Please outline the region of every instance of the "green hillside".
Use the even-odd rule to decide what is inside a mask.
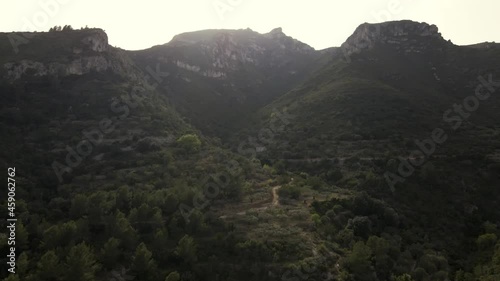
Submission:
[[[164,280],[167,275],[175,271],[198,276],[207,275],[206,266],[212,264],[213,255],[220,256],[220,261],[232,261],[230,253],[237,243],[245,241],[231,233],[229,225],[213,216],[211,209],[220,204],[240,201],[244,192],[254,191],[266,193],[266,186],[261,184],[270,177],[262,168],[242,157],[216,146],[216,141],[206,137],[180,117],[154,83],[153,78],[136,67],[124,52],[108,45],[105,33],[99,29],[35,34],[32,42],[20,46],[17,55],[8,48],[8,33],[0,36],[6,56],[2,55],[1,105],[1,164],[4,169],[15,167],[15,207],[10,208],[18,219],[16,234],[17,274],[4,280],[109,280],[122,272],[149,280]],[[7,252],[7,232],[1,233],[1,248]],[[213,270],[210,276],[226,274],[222,268]],[[0,260],[4,265],[9,259],[4,255]],[[1,207],[7,209],[7,200],[2,200]]]
[[[500,73],[500,54],[496,48],[478,48],[454,45],[446,41],[429,25],[406,21],[360,26],[344,45],[331,56],[326,66],[316,72],[304,83],[261,110],[256,117],[257,125],[240,133],[238,139],[243,142],[247,135],[257,135],[259,128],[270,128],[273,111],[286,111],[292,118],[287,128],[274,134],[272,141],[262,137],[253,141],[267,148],[256,157],[286,175],[292,173],[315,179],[315,184],[289,184],[289,190],[299,194],[308,188],[329,188],[333,193],[344,188],[362,193],[362,199],[346,200],[333,199],[313,204],[314,212],[318,214],[319,224],[318,231],[349,253],[345,266],[353,279],[340,280],[388,280],[389,276],[408,273],[416,280],[494,280],[499,276],[495,270],[498,247],[492,242],[483,248],[477,244],[484,238],[497,235],[497,230],[484,230],[483,225],[486,221],[497,222],[499,198],[497,189],[499,185],[498,160],[494,160],[500,148],[498,123],[500,102],[497,97]],[[381,243],[395,248],[382,250],[372,243]],[[351,232],[354,223],[359,223],[363,230]]]

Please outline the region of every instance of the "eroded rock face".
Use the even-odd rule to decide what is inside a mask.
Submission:
[[[288,58],[300,55],[310,55],[316,53],[312,47],[284,34],[281,28],[277,28],[266,34],[260,34],[249,29],[243,30],[214,30],[186,33],[175,36],[173,40],[165,45],[169,47],[182,49],[182,53],[186,54],[181,60],[173,59],[170,61],[178,67],[208,77],[222,79],[227,78],[230,74],[241,70],[242,65],[249,65],[257,67],[275,66],[284,63],[289,60]],[[202,64],[191,61],[191,57],[199,57],[203,57]]]
[[[270,32],[264,35],[265,36],[272,39],[276,41],[280,44],[280,48],[282,49],[286,49],[297,52],[304,53],[314,52],[314,48],[310,47],[310,46],[299,41],[289,36],[288,36],[284,33],[283,32],[281,27],[274,29]]]
[[[8,63],[4,64],[4,68],[7,72],[7,76],[3,78],[10,80],[16,80],[21,78],[25,73],[34,76],[45,76],[50,75],[57,76],[82,75],[91,71],[102,71],[106,70],[110,67],[110,63],[103,56],[92,56],[90,57],[85,57],[75,60],[68,64],[58,63],[53,63],[45,64],[40,62],[28,60],[24,60],[14,63]]]
[[[108,39],[107,35],[104,31],[100,30],[96,30],[90,35],[85,37],[82,41],[82,43],[89,47],[90,47],[91,50],[98,52],[103,52],[107,50],[108,48]]]
[[[55,76],[62,77],[72,75],[82,75],[93,71],[100,72],[110,70],[120,74],[131,75],[131,73],[127,73],[127,62],[117,49],[112,48],[108,44],[108,38],[105,32],[99,29],[89,30],[70,31],[74,33],[65,36],[73,36],[65,48],[55,56],[32,59],[29,55],[23,59],[5,63],[1,67],[2,78],[12,82],[19,79],[24,75],[39,77],[42,76]],[[40,33],[36,35],[40,40],[45,40],[45,42],[52,42],[54,34],[46,33]]]
[[[341,47],[344,54],[349,55],[361,52],[363,50],[371,49],[379,44],[387,44],[398,45],[397,49],[404,49],[406,53],[413,52],[422,52],[426,47],[425,43],[430,40],[421,40],[424,38],[444,40],[438,30],[437,26],[424,23],[409,21],[395,21],[376,24],[371,24],[365,23],[359,26],[351,36],[343,43]]]

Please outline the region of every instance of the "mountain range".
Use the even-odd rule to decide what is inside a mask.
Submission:
[[[320,279],[328,280],[397,281],[483,281],[500,279],[500,210],[500,123],[500,44],[491,41],[462,47],[442,38],[436,25],[405,20],[374,24],[362,23],[341,46],[318,50],[283,33],[280,27],[263,34],[250,30],[207,30],[178,34],[169,43],[134,52],[110,46],[106,32],[98,28],[27,33],[0,33],[0,121],[1,143],[0,162],[5,167],[16,167],[17,265],[18,273],[3,280],[108,280],[123,269],[137,280],[295,280]]]

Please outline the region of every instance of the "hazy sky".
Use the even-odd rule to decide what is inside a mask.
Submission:
[[[0,5],[1,14],[0,31],[47,31],[51,26],[71,24],[75,29],[85,26],[102,28],[107,32],[110,44],[129,50],[143,49],[151,46],[168,42],[175,35],[183,32],[206,29],[223,28],[231,29],[250,28],[261,33],[265,33],[276,27],[282,27],[285,33],[318,49],[341,45],[359,24],[366,22],[374,23],[391,20],[408,19],[436,24],[445,39],[450,39],[456,44],[462,45],[490,41],[500,42],[500,0],[361,0],[354,1],[342,0],[171,0],[143,0],[139,1],[123,0],[119,1],[111,0],[2,0]]]

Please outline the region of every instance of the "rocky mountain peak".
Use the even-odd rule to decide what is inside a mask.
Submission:
[[[268,33],[267,36],[273,38],[277,38],[286,37],[286,34],[284,34],[282,28],[280,27],[276,28],[275,28]]]
[[[176,36],[168,43],[162,46],[162,61],[171,63],[179,68],[205,76],[220,79],[225,79],[232,74],[241,72],[242,65],[259,68],[261,70],[284,66],[293,58],[298,56],[311,57],[316,54],[314,49],[308,45],[284,34],[281,28],[275,28],[271,32],[262,34],[247,28],[248,29],[230,30],[218,29],[206,30],[184,33]],[[289,70],[293,73],[297,73],[301,69],[298,65],[296,68]],[[204,60],[193,60],[200,57]]]
[[[445,42],[438,30],[437,26],[428,24],[424,22],[416,22],[408,20],[396,21],[373,24],[365,23],[360,25],[341,47],[345,53],[349,54],[358,52],[364,49],[370,49],[380,44],[390,44],[399,46],[395,49],[404,49],[408,52],[412,52],[415,50],[420,53],[431,41],[440,42]]]
[[[268,33],[264,34],[263,33],[264,37],[271,39],[279,44],[280,48],[295,51],[308,53],[309,52],[314,52],[314,48],[313,48],[306,44],[290,36],[286,35],[283,31],[281,27],[277,27],[279,28],[275,28]]]
[[[80,41],[92,49],[93,51],[100,52],[106,51],[109,45],[108,44],[108,37],[104,30],[100,29],[93,29],[87,33],[89,34]]]

